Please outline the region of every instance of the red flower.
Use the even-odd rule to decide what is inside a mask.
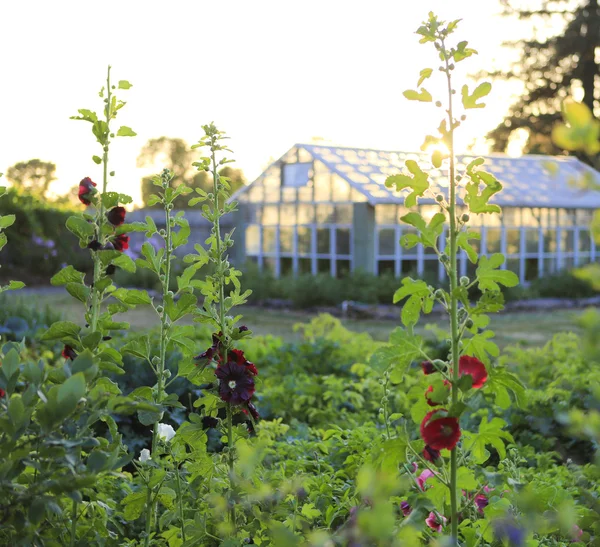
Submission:
[[[74,360],[77,356],[77,354],[71,346],[67,345],[65,345],[63,349],[61,354],[65,359],[69,359]]]
[[[121,252],[128,249],[129,247],[129,236],[125,234],[119,234],[112,240],[114,248],[116,250]]]
[[[434,449],[427,445],[426,445],[422,453],[423,458],[428,461],[433,462],[437,461],[441,456],[440,452],[439,451]]]
[[[410,514],[412,510],[410,506],[407,501],[403,501],[400,503],[400,507],[404,516],[406,517],[406,516],[410,515]]]
[[[417,478],[417,483],[421,491],[425,491],[425,489],[426,481],[430,478],[434,476],[434,474],[431,470],[427,469],[426,468]]]
[[[482,494],[479,494],[475,496],[474,503],[477,508],[479,513],[483,514],[484,512],[485,507],[489,504],[489,500],[486,496]]]
[[[220,331],[218,334],[212,333],[212,345],[206,350],[193,358],[196,361],[207,359],[209,363],[212,362],[215,357],[220,361],[220,358],[218,354],[222,346],[220,338],[222,337],[222,333]]]
[[[121,206],[116,206],[106,213],[106,216],[109,222],[115,226],[118,226],[124,223],[126,214],[125,208]]]
[[[89,206],[91,203],[90,199],[97,191],[95,190],[96,184],[88,176],[80,181],[79,186],[78,195],[79,199],[84,205]]]
[[[0,398],[1,398],[5,396],[5,392],[1,387],[0,389]]]
[[[248,410],[250,414],[254,420],[258,420],[260,417],[259,413],[256,407],[253,403],[249,402],[247,406],[248,406]]]
[[[423,361],[421,364],[422,369],[424,374],[427,375],[437,372],[436,368],[431,361]]]
[[[477,389],[482,387],[487,380],[488,374],[485,366],[478,358],[464,355],[460,357],[459,364],[459,377],[466,375],[471,375],[472,379],[472,387]]]
[[[451,450],[456,446],[461,435],[458,419],[454,417],[444,417],[436,418],[434,415],[446,410],[441,409],[437,409],[428,413],[421,424],[420,431],[422,438],[429,447],[435,450],[439,450],[446,449]]]

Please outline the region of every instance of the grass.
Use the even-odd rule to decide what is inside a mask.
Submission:
[[[578,333],[577,319],[582,312],[578,310],[554,310],[538,312],[501,313],[491,317],[491,328],[496,334],[496,342],[499,346],[518,345],[525,347],[540,346],[547,342],[556,333],[569,331]],[[294,325],[309,321],[315,315],[301,311],[272,310],[247,306],[239,310],[244,316],[244,322],[258,335],[265,335],[269,334],[280,337],[287,341],[300,340],[300,334],[294,331]],[[82,323],[82,304],[76,301],[64,292],[31,292],[27,297],[27,301],[41,307],[48,306],[61,313],[67,320]],[[341,319],[348,329],[358,332],[367,332],[377,340],[385,341],[391,332],[401,321],[375,320]],[[157,323],[156,316],[148,308],[140,307],[127,313],[116,315],[116,320],[130,322],[132,332],[138,332],[155,327]],[[426,322],[445,329],[446,323],[443,317],[437,316],[424,317],[421,326]],[[23,298],[27,293],[21,292],[20,297],[16,291],[8,298]],[[427,331],[425,326],[416,329],[422,333]]]

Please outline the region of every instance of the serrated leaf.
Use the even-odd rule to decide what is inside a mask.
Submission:
[[[481,290],[498,291],[500,290],[499,284],[509,287],[515,286],[519,284],[519,278],[514,272],[507,270],[501,270],[497,269],[504,263],[505,259],[502,254],[496,253],[489,257],[483,256],[480,257],[478,267],[476,271],[477,282]]]
[[[85,274],[76,270],[73,266],[69,265],[64,268],[52,277],[50,281],[53,286],[62,286],[68,283],[83,283],[84,281]]]
[[[126,90],[131,88],[133,84],[132,84],[126,80],[119,80],[118,84],[118,88]]]
[[[425,79],[429,78],[432,75],[433,69],[429,68],[425,68],[420,71],[420,76],[417,85],[417,87],[421,86]]]
[[[417,197],[423,196],[425,192],[429,187],[428,174],[422,171],[418,164],[413,160],[407,160],[405,164],[412,176],[401,174],[391,176],[386,179],[385,184],[390,189],[393,185],[398,192],[409,187],[412,191],[405,199],[405,206],[409,208],[417,204]]]

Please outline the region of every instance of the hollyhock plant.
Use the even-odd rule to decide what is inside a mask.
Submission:
[[[423,491],[425,490],[426,481],[430,478],[434,476],[434,474],[431,470],[427,469],[426,468],[417,478],[417,483],[420,490]]]
[[[426,391],[425,393],[425,397],[429,406],[438,406],[442,404],[443,404],[443,402],[439,402],[432,400],[429,394],[432,394],[434,391],[434,386],[430,385]],[[444,385],[447,389],[448,391],[447,395],[451,394],[450,393],[451,387],[451,385],[448,381],[444,381]],[[444,403],[447,398],[447,396],[446,397],[444,401]]]
[[[447,522],[447,519],[443,516],[437,514],[431,511],[426,521],[425,521],[428,527],[437,532],[441,533],[443,529]]]
[[[221,349],[222,345],[221,340],[222,334],[220,331],[218,334],[212,333],[212,345],[206,350],[200,354],[194,357],[195,361],[207,360],[209,363],[215,359],[220,360],[219,353]]]
[[[79,183],[78,196],[79,199],[84,205],[89,206],[91,203],[91,199],[97,192],[96,188],[97,184],[88,177],[83,178]]]
[[[255,365],[251,362],[246,359],[242,350],[233,349],[230,353],[234,356],[234,359],[237,364],[245,366],[250,373],[254,376],[258,375],[258,371]]]
[[[444,409],[437,409],[428,413],[423,420],[421,426],[421,435],[425,443],[433,449],[438,450],[446,449],[451,450],[456,446],[461,434],[458,419],[454,417],[442,417],[436,418],[435,415],[439,413]]]
[[[130,239],[128,235],[124,234],[119,234],[112,239],[112,243],[116,251],[122,252],[129,248],[129,241]]]
[[[145,463],[151,460],[151,454],[149,450],[145,448],[140,451],[140,454],[139,459],[140,463]]]
[[[469,375],[473,378],[472,388],[479,389],[484,385],[488,377],[485,365],[477,358],[464,355],[460,357],[459,364],[459,378],[465,375]]]
[[[482,514],[484,513],[484,509],[488,506],[489,502],[488,498],[484,495],[483,494],[479,494],[475,496],[474,503],[477,508],[478,512]]]
[[[171,425],[167,424],[159,423],[158,426],[158,437],[166,442],[170,442],[173,437],[174,437],[176,433],[174,429]]]
[[[125,220],[126,212],[125,208],[121,206],[114,207],[106,213],[106,217],[111,224],[115,226],[119,226],[123,224]]]

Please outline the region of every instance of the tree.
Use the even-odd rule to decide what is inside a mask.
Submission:
[[[55,180],[56,165],[51,162],[45,162],[38,159],[32,159],[25,162],[20,162],[8,168],[6,175],[7,180],[16,188],[30,193],[41,198],[46,198],[50,184]]]
[[[520,80],[524,85],[523,95],[511,106],[503,122],[487,135],[495,151],[504,151],[515,131],[525,129],[529,135],[523,151],[541,153],[554,154],[561,151],[551,140],[552,127],[561,118],[560,109],[562,100],[575,94],[592,110],[598,112],[599,85],[600,81],[599,64],[595,54],[596,48],[600,47],[600,9],[597,0],[581,0],[573,7],[573,0],[538,0],[533,9],[524,9],[522,0],[501,0],[507,15],[531,21],[535,25],[542,24],[543,32],[549,32],[551,23],[561,22],[565,29],[547,37],[542,36],[539,31],[530,38],[504,44],[521,50],[519,62],[513,63],[509,71],[497,71],[488,75],[503,80]]]
[[[193,189],[198,188],[208,191],[212,188],[212,177],[206,172],[199,172],[192,166],[192,162],[196,161],[197,155],[183,139],[163,136],[149,140],[143,148],[137,160],[138,167],[152,167],[157,173],[166,167],[175,173],[170,185],[174,188],[183,183]],[[230,178],[233,192],[244,185],[246,181],[242,171],[227,165],[220,170],[219,174]],[[152,176],[142,178],[142,200],[146,207],[150,196],[157,191],[152,182]],[[187,208],[190,197],[181,195],[177,197],[174,203],[175,208],[182,209]]]

